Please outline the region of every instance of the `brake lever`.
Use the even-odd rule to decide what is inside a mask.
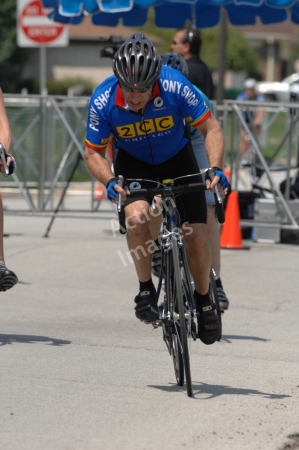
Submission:
[[[124,182],[124,177],[121,175],[120,174],[117,178],[117,182],[120,187],[123,188]],[[118,197],[118,202],[117,209],[119,213],[121,212],[122,200],[121,194],[119,192]]]
[[[118,203],[117,208],[118,212],[119,224],[119,231],[121,234],[125,234],[126,232],[126,224],[124,210],[122,207],[122,199],[121,194],[118,194]],[[121,175],[120,174],[117,178],[118,185],[123,188],[124,186],[124,177]]]
[[[221,225],[222,224],[226,221],[225,220],[223,208],[223,202],[219,192],[218,186],[217,185],[214,187],[215,191],[214,196],[215,200],[215,204],[217,215],[218,221]],[[213,181],[215,174],[214,170],[212,168],[208,168],[207,172],[209,180]]]

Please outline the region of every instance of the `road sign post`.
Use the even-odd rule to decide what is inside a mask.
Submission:
[[[18,0],[17,7],[17,43],[19,47],[36,47],[40,48],[40,92],[42,95],[46,93],[46,49],[49,47],[63,47],[68,46],[69,41],[68,36],[68,28],[65,26],[54,22],[49,19],[48,18],[40,0]]]

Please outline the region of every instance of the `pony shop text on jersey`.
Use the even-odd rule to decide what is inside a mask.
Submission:
[[[187,142],[187,138],[184,137],[184,124],[182,118],[195,127],[210,117],[211,111],[207,103],[193,85],[177,70],[164,66],[154,87],[151,98],[145,109],[143,116],[127,108],[117,79],[114,75],[107,79],[96,88],[90,100],[86,133],[86,145],[96,151],[104,151],[111,133],[116,139],[118,148],[122,149],[137,159],[150,164],[159,164],[168,160],[182,149]]]

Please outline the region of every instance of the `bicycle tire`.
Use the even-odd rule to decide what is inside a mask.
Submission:
[[[192,342],[196,340],[197,330],[196,324],[194,320],[195,319],[194,312],[195,308],[194,293],[194,284],[189,268],[185,249],[184,244],[180,247],[180,257],[181,277],[183,289],[183,298],[185,307],[185,311],[187,314],[187,319],[186,323],[187,329],[187,339],[189,351],[189,356],[191,353],[191,348]]]
[[[214,274],[212,269],[210,272],[210,287],[209,285],[210,296],[216,308],[217,314],[219,318],[220,328],[220,333],[218,339],[217,337],[217,341],[220,341],[222,336],[222,322],[221,311],[219,303],[217,288]]]
[[[183,386],[184,384],[184,366],[183,357],[181,352],[177,334],[176,333],[172,333],[172,354],[174,370],[177,383],[178,386]]]
[[[177,335],[176,328],[174,324],[174,320],[172,319],[164,324],[164,340],[168,348],[169,352],[172,357],[175,376],[176,381],[178,386],[184,386],[184,364],[182,355],[181,350],[181,345]],[[166,276],[165,284],[166,300],[166,304],[164,305],[165,315],[169,311],[174,312],[173,297],[174,293],[173,286],[173,266],[172,261],[171,252],[167,252],[164,262],[164,268]]]
[[[181,350],[184,364],[186,385],[187,389],[187,395],[191,397],[193,394],[191,374],[190,363],[189,350],[188,345],[186,328],[185,311],[183,299],[182,288],[181,275],[179,259],[179,255],[178,244],[176,238],[172,235],[171,240],[173,271],[174,286],[173,287],[174,295],[174,299],[177,305],[179,314],[180,336]]]

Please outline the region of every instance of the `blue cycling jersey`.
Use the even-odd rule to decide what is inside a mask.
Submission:
[[[210,116],[211,112],[206,102],[190,82],[178,70],[163,66],[159,77],[154,86],[151,98],[145,109],[143,116],[136,112],[129,109],[125,103],[123,95],[117,79],[114,75],[108,78],[96,88],[90,100],[86,133],[86,145],[96,151],[104,151],[111,133],[117,140],[117,147],[124,150],[137,159],[152,164],[159,164],[168,160],[181,150],[188,141],[184,136],[184,119],[191,124],[196,126],[204,122]]]
[[[211,111],[212,113],[213,111],[213,109],[210,101],[206,95],[196,86],[194,84],[194,88],[199,92],[202,97],[204,101],[208,106],[208,107]],[[195,132],[195,129],[192,125],[191,127],[191,134],[194,130]]]

